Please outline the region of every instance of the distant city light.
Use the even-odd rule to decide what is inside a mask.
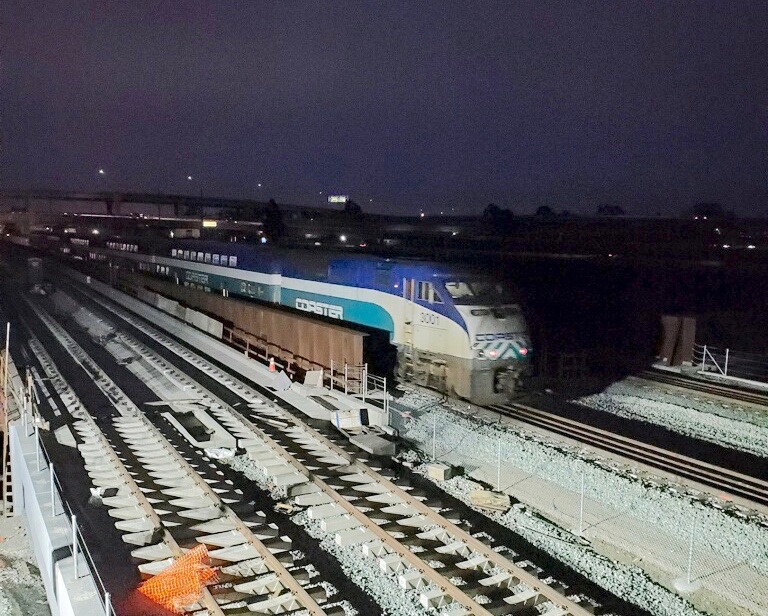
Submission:
[[[260,241],[261,241],[262,244],[266,244],[268,240],[267,239],[266,237],[262,236]]]
[[[422,218],[425,216],[424,212],[421,212],[420,215],[421,219]]]
[[[258,182],[257,187],[260,188],[262,187],[262,183],[259,183]]]
[[[205,228],[216,228],[217,226],[217,221],[215,220],[203,220],[202,225]]]
[[[188,181],[192,181],[193,180],[193,176],[189,175],[188,174],[187,179]]]
[[[315,244],[313,245],[317,246],[321,246],[321,242],[317,241],[313,243]]]
[[[747,249],[754,249],[757,247],[753,244],[749,244],[748,246],[747,244]]]
[[[347,195],[329,195],[328,198],[328,203],[342,203],[346,204],[349,200],[349,196]]]
[[[92,229],[92,231],[91,231],[93,235],[99,235],[99,233],[100,233],[98,229]]]
[[[105,170],[102,168],[101,167],[98,171],[98,174],[101,175],[105,175]]]
[[[339,236],[339,240],[342,242],[346,242],[347,240],[347,236],[342,234],[342,235]]]
[[[728,244],[724,244],[723,243],[722,248],[726,249],[730,248],[730,245]]]

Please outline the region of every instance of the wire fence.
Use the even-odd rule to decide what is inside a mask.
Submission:
[[[725,377],[736,378],[764,382],[768,382],[768,356],[737,351],[727,348],[721,348],[708,345],[695,344],[693,353],[694,363],[700,371]]]
[[[657,581],[685,596],[703,587],[727,604],[743,606],[757,613],[768,613],[768,587],[763,583],[768,575],[768,535],[763,528],[744,519],[734,506],[715,497],[712,501],[693,491],[686,493],[680,486],[635,469],[619,469],[617,463],[606,460],[592,460],[577,449],[571,452],[541,446],[536,438],[502,429],[498,418],[487,417],[484,421],[468,412],[466,417],[435,410],[435,405],[406,411],[401,407],[391,413],[393,427],[423,452],[423,457],[461,468],[466,476],[490,489],[503,491],[543,516],[527,514],[514,507],[499,519],[528,540],[605,583],[626,591],[626,577],[636,565],[631,565],[621,574],[612,559],[638,564]],[[610,558],[601,558],[594,553],[597,546],[609,546]],[[581,539],[589,541],[593,547],[582,546]],[[642,588],[631,590],[642,597]]]

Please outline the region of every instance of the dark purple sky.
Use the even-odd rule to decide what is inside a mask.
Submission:
[[[768,1],[616,1],[338,1],[6,0],[2,4],[0,91],[1,131],[0,190],[31,188],[179,191],[319,204],[329,192],[352,195],[367,211],[480,211],[490,200],[524,214],[543,204],[588,214],[600,203],[617,203],[634,213],[676,213],[696,201],[718,201],[742,214],[764,215],[768,210]]]

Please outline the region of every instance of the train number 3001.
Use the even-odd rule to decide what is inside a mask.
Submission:
[[[420,323],[427,325],[438,325],[439,319],[437,315],[429,313],[420,313]]]

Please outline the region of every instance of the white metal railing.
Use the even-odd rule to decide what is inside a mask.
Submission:
[[[388,416],[389,412],[389,395],[387,391],[387,378],[371,374],[368,370],[368,364],[356,365],[344,363],[343,367],[331,360],[330,370],[325,373],[324,380],[327,379],[330,390],[336,389],[352,396],[360,398],[364,403],[368,403],[382,408]]]
[[[702,373],[717,374],[724,377],[736,378],[755,381],[768,382],[768,356],[755,354],[707,345],[694,344],[694,349],[693,353],[694,363]]]

